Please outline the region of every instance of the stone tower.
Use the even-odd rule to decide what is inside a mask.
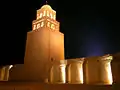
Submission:
[[[51,8],[52,7],[48,5],[44,5],[38,10],[37,11],[37,16],[36,20],[33,20],[32,25],[32,31],[28,32],[27,35],[26,48],[24,62],[25,71],[27,76],[25,78],[26,80],[39,81],[43,82],[44,81],[48,78],[50,71],[51,66],[53,61],[56,60],[64,60],[64,34],[59,31],[59,23],[60,22],[56,21],[56,11],[55,11]]]

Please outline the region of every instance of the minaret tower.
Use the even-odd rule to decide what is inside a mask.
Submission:
[[[56,21],[56,11],[54,11],[51,7],[51,5],[50,7],[47,3],[46,5],[44,5],[40,8],[42,9],[37,10],[37,13],[36,20],[34,20],[32,24],[33,26],[32,30],[35,31],[42,29],[40,28],[46,28],[44,27],[48,28],[48,27],[53,31],[59,31],[59,22]]]
[[[64,60],[64,34],[59,31],[59,23],[60,22],[56,21],[56,11],[52,9],[50,5],[46,4],[47,5],[43,5],[37,12],[36,20],[33,20],[32,25],[32,31],[28,32],[27,35],[26,48],[24,62],[25,71],[26,73],[25,78],[26,80],[39,81],[44,82],[45,79],[48,79],[50,69],[53,61],[56,60]]]

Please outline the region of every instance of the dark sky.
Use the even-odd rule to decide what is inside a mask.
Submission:
[[[88,1],[82,0],[48,0],[48,4],[50,4],[53,9],[56,10],[57,14],[57,19],[60,23],[61,24],[60,31],[64,33],[65,37],[65,54],[66,58],[72,58],[90,56],[95,56],[102,55],[110,53],[115,53],[120,52],[120,32],[119,34],[120,28],[120,16],[119,12],[120,7],[118,2],[104,2],[96,0],[97,2],[89,0]],[[13,1],[9,0],[9,1],[2,2],[1,11],[1,45],[0,49],[1,55],[1,60],[0,64],[8,64],[23,63],[25,47],[26,37],[27,32],[31,30],[32,24],[32,19],[33,21],[36,17],[36,10],[40,8],[41,6],[45,4],[45,0],[27,0],[29,1],[21,0],[17,0]]]

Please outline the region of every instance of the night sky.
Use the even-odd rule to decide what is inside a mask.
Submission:
[[[118,2],[98,2],[94,2],[90,0],[86,1],[80,0],[48,0],[48,4],[57,12],[57,19],[60,23],[60,30],[65,36],[65,57],[68,58],[76,58],[80,57],[97,56],[107,54],[109,53],[112,54],[119,52],[120,52],[120,32],[119,34],[120,28],[120,18],[119,9],[120,7]],[[2,2],[1,15],[1,40],[0,44],[1,44],[0,50],[1,54],[1,60],[0,65],[7,64],[23,63],[24,57],[26,37],[28,31],[31,31],[32,25],[32,20],[36,19],[36,10],[40,8],[41,6],[45,4],[45,0],[29,0],[27,1],[23,0],[19,0],[13,1],[9,0],[9,1]]]

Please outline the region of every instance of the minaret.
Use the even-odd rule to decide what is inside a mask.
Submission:
[[[60,22],[56,21],[56,11],[52,9],[50,5],[46,4],[47,5],[43,5],[37,12],[36,20],[33,20],[32,25],[32,31],[28,32],[27,35],[26,48],[24,62],[25,69],[26,75],[25,79],[28,80],[45,82],[44,81],[49,78],[48,77],[50,72],[49,73],[52,64],[51,64],[53,60],[64,60],[64,34],[59,31],[59,23]]]

